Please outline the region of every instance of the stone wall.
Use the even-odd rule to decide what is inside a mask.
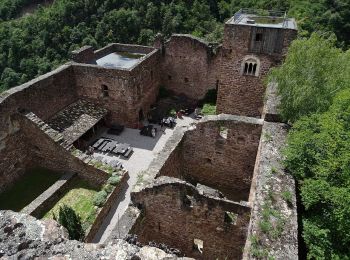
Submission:
[[[169,176],[183,179],[195,185],[198,183],[209,186],[222,192],[228,198],[235,201],[243,200],[248,201],[252,178],[262,127],[262,121],[252,118],[224,115],[205,118],[202,122],[197,124],[195,129],[186,131],[183,139],[172,153],[171,153],[166,162],[159,171],[158,176]],[[219,134],[222,130],[222,135]]]
[[[114,204],[118,197],[123,196],[125,194],[121,194],[129,179],[129,174],[127,171],[123,176],[120,181],[114,189],[113,191],[108,197],[102,208],[98,210],[96,218],[94,222],[91,227],[87,233],[84,241],[89,243],[92,242],[97,233],[101,226],[104,220],[107,216],[113,204]]]
[[[37,218],[42,218],[59,200],[65,193],[69,187],[70,184],[73,179],[75,174],[71,173],[68,173],[64,175],[50,187],[40,195],[33,201],[23,209],[22,208],[21,213],[28,214],[33,216]]]
[[[177,94],[181,93],[193,99],[202,99],[209,89],[215,89],[218,78],[218,73],[220,58],[209,44],[201,39],[188,35],[175,34],[163,45],[163,56],[161,62],[162,71],[161,75],[162,85]]]
[[[164,243],[170,247],[177,248],[186,256],[193,257],[197,259],[240,259],[242,256],[242,249],[244,245],[246,237],[247,227],[249,220],[250,208],[246,207],[234,202],[201,195],[195,187],[182,181],[167,177],[162,177],[151,187],[145,189],[138,193],[132,193],[132,201],[141,208],[141,213],[136,224],[133,227],[132,233],[137,234],[140,242],[146,245],[150,240],[159,243]],[[202,253],[194,247],[194,239],[199,239],[203,241],[203,246]],[[230,212],[237,215],[235,221],[229,223],[225,217],[226,212]]]
[[[241,115],[256,117],[261,117],[263,106],[263,99],[265,91],[263,80],[266,76],[270,68],[280,63],[291,42],[296,36],[296,30],[279,29],[283,32],[283,44],[281,53],[271,53],[267,54],[251,52],[249,48],[252,35],[252,30],[256,27],[252,26],[231,24],[225,24],[221,63],[219,80],[220,80],[217,103],[217,113],[221,113]],[[244,65],[244,60],[250,57],[255,59],[258,64],[257,75],[243,75]]]
[[[26,148],[33,157],[33,164],[40,167],[63,173],[71,172],[75,173],[80,177],[89,181],[92,186],[98,187],[106,182],[109,176],[107,173],[92,166],[75,157],[68,151],[58,143],[57,143],[44,132],[39,129],[36,124],[24,116],[18,114],[18,120],[20,124],[21,131],[25,132],[25,138]]]
[[[26,168],[33,166],[37,161],[28,149],[26,141],[26,132],[20,129],[20,125],[16,115],[20,110],[25,109],[33,111],[43,119],[47,119],[61,109],[71,103],[75,101],[77,97],[75,89],[73,71],[70,65],[64,65],[56,70],[35,79],[22,85],[11,89],[5,92],[1,93],[0,100],[0,159],[0,192],[8,187],[24,173]]]
[[[105,68],[94,65],[90,65],[74,64],[74,71],[78,94],[79,96],[92,101],[109,110],[110,114],[108,120],[113,121],[132,127],[137,127],[139,120],[139,113],[141,109],[145,117],[146,116],[152,104],[156,101],[160,80],[159,60],[160,54],[158,50],[155,50],[150,53],[135,67],[130,70],[122,69]],[[103,96],[102,87],[105,86],[108,88],[108,96]]]

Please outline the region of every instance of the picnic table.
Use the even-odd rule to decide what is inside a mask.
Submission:
[[[113,151],[114,153],[118,154],[122,154],[126,153],[126,152],[130,147],[130,145],[125,143],[123,144],[117,144]]]

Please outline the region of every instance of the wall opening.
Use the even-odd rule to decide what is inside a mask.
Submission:
[[[237,220],[238,216],[239,215],[229,211],[226,211],[224,215],[224,222],[228,224],[236,225]]]
[[[109,97],[109,91],[108,86],[104,85],[103,84],[101,88],[102,92],[102,96],[105,97]]]
[[[203,244],[204,246],[203,240],[199,239],[197,239],[195,238],[193,242],[193,248],[194,250],[199,252],[199,253],[203,254]]]
[[[242,75],[257,76],[259,75],[260,66],[260,62],[257,58],[249,56],[243,60],[242,67]]]
[[[260,42],[260,40],[261,42],[263,38],[263,34],[261,33],[256,33],[255,40],[256,41]]]

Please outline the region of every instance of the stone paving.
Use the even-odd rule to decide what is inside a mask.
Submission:
[[[103,159],[108,161],[117,159],[123,163],[124,167],[128,170],[130,177],[127,188],[125,186],[125,196],[116,201],[107,217],[104,221],[99,231],[92,242],[99,243],[104,243],[118,224],[118,221],[122,216],[126,210],[130,202],[130,193],[133,187],[137,182],[139,173],[140,174],[147,169],[152,161],[163,148],[168,139],[172,136],[176,128],[187,127],[196,120],[189,117],[185,117],[182,119],[177,119],[177,124],[175,129],[163,128],[164,132],[160,131],[160,125],[157,126],[159,130],[155,138],[140,135],[139,130],[126,128],[120,136],[110,135],[105,131],[100,135],[104,137],[109,137],[121,143],[128,143],[133,147],[134,152],[129,159],[125,159],[107,154],[103,154],[98,152],[93,155],[96,157],[103,157]]]

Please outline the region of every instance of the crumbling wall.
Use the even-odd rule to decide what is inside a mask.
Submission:
[[[251,42],[252,32],[255,27],[251,26],[232,24],[225,24],[224,34],[219,81],[220,81],[217,102],[217,113],[221,113],[241,115],[256,117],[260,117],[262,113],[265,89],[263,81],[271,67],[275,66],[281,62],[285,53],[292,40],[296,37],[296,30],[279,29],[283,32],[283,37],[281,53],[274,53],[264,54],[251,52],[249,47]],[[244,75],[244,61],[249,56],[258,61],[258,71],[257,75]]]
[[[235,201],[243,200],[248,201],[252,178],[262,127],[262,120],[250,118],[228,115],[214,116],[208,117],[196,125],[194,129],[186,131],[182,140],[172,152],[164,164],[158,172],[157,176],[168,176],[183,179],[195,185],[198,183],[211,187],[220,191],[228,198]]]
[[[182,93],[191,98],[196,99],[202,99],[209,89],[215,89],[218,78],[217,73],[218,73],[219,65],[218,67],[220,57],[214,53],[213,48],[206,42],[200,39],[190,35],[175,34],[164,45],[162,63],[162,84],[168,89],[178,94]]]
[[[150,105],[156,101],[160,81],[159,60],[160,55],[158,50],[154,50],[145,57],[137,66],[130,70],[125,69],[105,68],[94,65],[90,65],[74,64],[74,71],[77,88],[79,96],[94,102],[110,111],[109,120],[117,122],[132,127],[137,127],[139,120],[139,113],[141,109],[145,117],[150,109]],[[103,87],[108,87],[108,96],[103,95]]]
[[[11,89],[1,94],[0,99],[0,177],[0,191],[11,185],[16,180],[26,171],[24,170],[37,162],[28,149],[27,144],[25,140],[27,133],[21,129],[18,121],[15,116],[20,110],[24,109],[31,110],[44,119],[48,118],[64,107],[73,102],[77,99],[74,83],[74,78],[72,69],[70,65],[64,65],[58,69],[35,79],[22,85]]]
[[[151,187],[145,189],[138,193],[132,193],[132,201],[141,208],[141,213],[136,224],[133,227],[132,233],[137,234],[140,242],[146,244],[150,241],[158,243],[164,243],[171,247],[178,248],[184,255],[200,259],[240,259],[242,256],[242,249],[244,245],[246,237],[247,227],[249,220],[250,208],[246,207],[234,202],[220,199],[207,197],[199,194],[197,190],[191,185],[173,178],[162,177]],[[197,249],[194,243],[195,238],[203,241],[203,249]],[[231,212],[236,218],[231,222],[225,218],[226,212]]]
[[[256,156],[260,138],[262,126],[261,121],[252,119],[235,117],[232,121],[224,121],[220,120],[214,121],[209,121],[197,124],[197,129],[186,132],[183,142],[183,152],[184,178],[192,183],[200,183],[216,189],[220,191],[228,198],[235,201],[248,200],[249,194]]]

